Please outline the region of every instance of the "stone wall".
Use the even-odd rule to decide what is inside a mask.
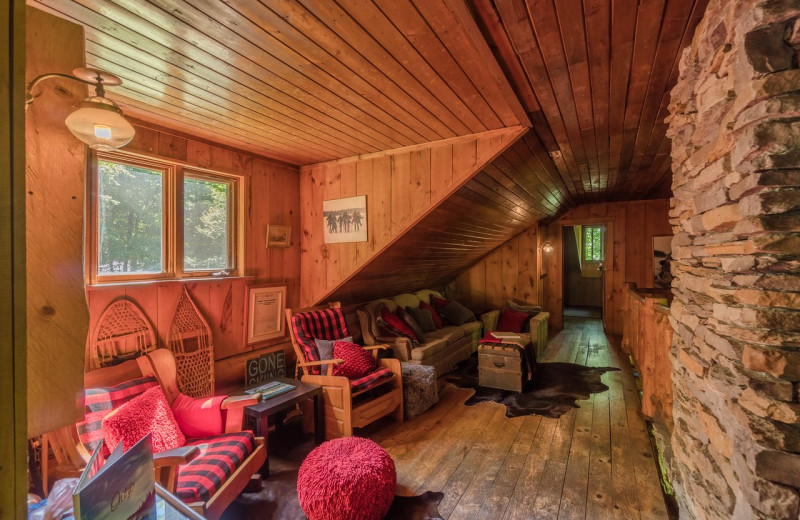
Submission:
[[[675,391],[672,471],[682,518],[724,519],[797,518],[800,501],[800,198],[800,0],[711,0],[706,14],[682,60],[678,85],[673,89],[669,125],[674,175],[672,209],[675,301],[670,315],[674,334],[672,357]]]

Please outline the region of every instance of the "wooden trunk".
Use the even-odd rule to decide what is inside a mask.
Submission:
[[[486,343],[478,345],[479,377],[479,384],[486,387],[521,392],[529,377],[527,366],[520,349],[517,345],[509,344],[494,344]],[[529,342],[524,348],[529,349],[533,347]]]

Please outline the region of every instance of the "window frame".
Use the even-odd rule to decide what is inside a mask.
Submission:
[[[601,225],[582,225],[582,252],[582,262],[589,264],[598,264],[605,261],[605,226]],[[586,246],[587,242],[586,238],[590,231],[591,230],[598,229],[600,236],[600,258],[597,260],[587,258],[587,251]]]
[[[244,220],[245,180],[243,176],[199,167],[179,161],[161,159],[124,152],[93,152],[88,163],[87,184],[88,194],[86,198],[88,206],[85,239],[86,258],[85,275],[88,285],[98,285],[154,281],[243,276],[244,246]],[[163,171],[162,236],[162,273],[102,274],[98,273],[99,259],[99,172],[98,163],[102,160],[138,167]],[[229,269],[210,269],[186,270],[184,264],[184,224],[183,220],[184,202],[184,180],[188,178],[228,183],[230,187],[228,197],[228,217],[229,221],[228,254]]]

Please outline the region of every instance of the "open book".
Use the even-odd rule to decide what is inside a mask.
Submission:
[[[76,520],[156,520],[153,452],[151,435],[149,433],[127,451],[123,453],[122,443],[118,444],[107,460],[103,461],[102,454],[104,444],[101,442],[94,451],[73,492],[73,502]]]

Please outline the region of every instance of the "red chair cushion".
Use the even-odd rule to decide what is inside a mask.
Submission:
[[[520,333],[529,317],[529,314],[524,312],[518,311],[511,309],[504,309],[501,314],[496,331]]]
[[[333,351],[334,358],[343,359],[345,362],[335,366],[333,373],[334,376],[343,376],[349,379],[356,379],[364,377],[375,369],[375,360],[371,354],[358,345],[354,343],[342,341],[335,341]]]
[[[84,393],[84,401],[85,407],[84,418],[82,422],[77,423],[77,429],[81,443],[91,453],[103,439],[102,426],[102,420],[114,409],[124,404],[149,389],[158,385],[156,378],[153,375],[124,382],[112,387],[102,387],[86,389]],[[103,450],[106,456],[110,453],[106,445]]]
[[[437,329],[442,329],[443,325],[442,319],[433,307],[429,304],[427,302],[421,301],[419,307],[419,308],[424,309],[429,311],[432,317],[434,323]]]
[[[188,464],[179,466],[175,495],[183,501],[188,503],[200,501],[207,501],[227,480],[236,469],[255,449],[255,440],[251,431],[242,431],[191,442],[190,445],[198,446],[200,454]]]
[[[383,367],[357,379],[351,379],[350,382],[351,391],[356,392],[374,387],[385,382],[387,380],[392,378],[393,374],[390,368],[386,367]]]
[[[176,421],[160,385],[150,389],[111,412],[102,420],[102,429],[106,444],[111,452],[121,442],[125,452],[137,442],[149,433],[152,434],[153,453],[158,453],[185,445],[186,439]]]
[[[224,395],[196,399],[180,393],[172,404],[172,411],[179,426],[184,435],[189,438],[203,438],[223,434],[223,416],[220,404],[228,397]]]

